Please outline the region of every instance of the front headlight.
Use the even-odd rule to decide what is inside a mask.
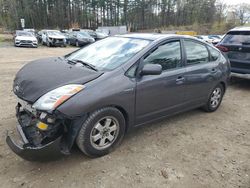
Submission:
[[[71,97],[86,87],[84,85],[74,84],[69,84],[71,85],[66,85],[53,90],[47,93],[41,97],[34,103],[32,107],[39,110],[53,110],[55,109],[64,102]]]

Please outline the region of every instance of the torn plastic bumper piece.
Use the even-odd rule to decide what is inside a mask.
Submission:
[[[12,139],[7,133],[6,141],[8,145],[14,153],[15,153],[22,158],[26,160],[33,161],[48,161],[55,160],[63,156],[63,153],[61,151],[61,140],[62,136],[59,137],[53,141],[49,143],[42,146],[36,147],[32,146],[29,144],[27,139],[24,134],[20,125],[17,125],[17,127],[18,131],[22,138],[23,145],[21,146],[15,143]]]

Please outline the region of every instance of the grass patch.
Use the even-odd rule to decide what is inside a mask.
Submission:
[[[11,42],[13,40],[13,36],[9,34],[0,34],[0,42]]]

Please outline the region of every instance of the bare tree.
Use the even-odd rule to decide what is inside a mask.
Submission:
[[[239,20],[241,25],[243,25],[247,23],[250,19],[250,5],[245,3],[244,3],[237,5],[234,7],[234,11],[236,16]]]

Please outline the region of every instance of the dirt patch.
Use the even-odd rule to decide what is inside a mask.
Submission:
[[[0,57],[0,132],[1,136],[0,143],[0,177],[1,187],[96,187],[189,187],[193,188],[208,187],[214,188],[221,187],[229,188],[234,187],[250,188],[250,81],[237,79],[228,89],[221,107],[214,113],[206,113],[200,110],[195,110],[174,116],[163,121],[138,128],[126,136],[121,146],[111,154],[97,159],[91,159],[83,155],[75,146],[71,155],[55,162],[43,163],[34,163],[22,160],[10,151],[5,142],[5,130],[14,130],[16,122],[14,109],[17,102],[11,90],[14,77],[17,71],[30,60],[46,57],[63,55],[72,51],[77,48],[50,48],[44,47],[36,49],[30,48],[15,48],[11,46],[7,48],[1,48]]]

